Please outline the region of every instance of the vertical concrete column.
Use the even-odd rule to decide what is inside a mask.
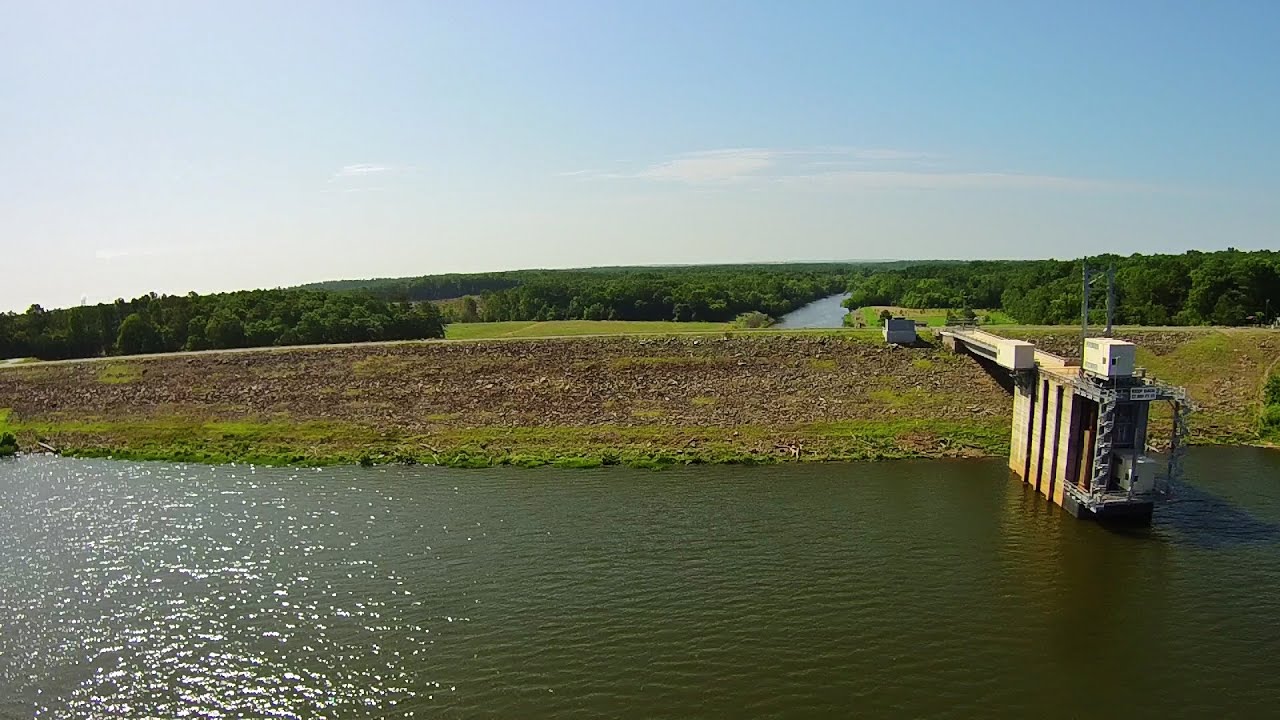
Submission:
[[[1051,461],[1053,449],[1053,443],[1050,434],[1052,428],[1050,422],[1056,407],[1056,398],[1049,379],[1045,376],[1040,382],[1040,389],[1041,401],[1038,416],[1035,421],[1037,425],[1036,440],[1035,475],[1034,487],[1040,492],[1047,495],[1052,469]]]
[[[1030,449],[1034,440],[1034,420],[1037,403],[1037,394],[1034,385],[1028,386],[1019,385],[1014,391],[1009,466],[1024,482],[1030,480]]]
[[[1070,465],[1071,421],[1074,404],[1074,393],[1072,388],[1058,383],[1055,393],[1058,403],[1055,419],[1054,455],[1052,463],[1052,479],[1047,495],[1051,501],[1059,505],[1063,504],[1064,486],[1068,479],[1068,472]]]
[[[1021,476],[1023,439],[1022,434],[1023,423],[1019,422],[1026,410],[1027,398],[1024,394],[1021,387],[1015,387],[1012,397],[1011,430],[1010,440],[1009,469]]]

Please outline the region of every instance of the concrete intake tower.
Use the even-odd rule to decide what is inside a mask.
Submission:
[[[1155,501],[1181,472],[1191,406],[1185,390],[1148,376],[1136,363],[1134,344],[1106,337],[1085,338],[1081,364],[1076,366],[1061,357],[1035,349],[1033,344],[966,327],[947,327],[940,331],[943,343],[954,351],[970,353],[994,373],[1005,373],[1014,393],[1009,468],[1027,484],[1077,517],[1122,520],[1149,523]],[[1168,463],[1162,471],[1146,453],[1149,444],[1148,423],[1154,402],[1169,402],[1172,410]]]

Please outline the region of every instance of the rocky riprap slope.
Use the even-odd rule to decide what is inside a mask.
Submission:
[[[729,427],[894,419],[956,420],[1009,413],[1009,398],[974,362],[939,349],[905,349],[834,336],[765,335],[750,337],[599,338],[474,342],[437,342],[209,353],[35,365],[0,370],[0,405],[24,420],[47,418],[123,419],[173,415],[224,420],[247,419],[332,420],[412,430],[443,424],[458,427],[642,426],[653,425]]]

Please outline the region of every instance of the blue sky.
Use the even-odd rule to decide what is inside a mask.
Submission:
[[[1280,2],[1216,2],[611,2],[239,2],[5,3],[0,28],[0,250],[17,265],[0,286],[0,309],[66,305],[143,294],[280,286],[322,279],[582,265],[890,258],[1070,257],[1110,250],[1127,253],[1280,246]]]

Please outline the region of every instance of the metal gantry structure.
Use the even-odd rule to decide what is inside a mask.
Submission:
[[[1104,503],[1116,494],[1108,488],[1113,468],[1114,439],[1117,409],[1120,401],[1168,401],[1171,407],[1172,425],[1169,441],[1168,460],[1162,482],[1157,484],[1157,491],[1167,494],[1176,480],[1181,477],[1189,432],[1189,415],[1195,410],[1184,388],[1147,377],[1142,368],[1128,381],[1108,380],[1089,375],[1081,366],[1076,383],[1082,394],[1095,400],[1098,406],[1093,472],[1088,498],[1079,498],[1092,506]],[[1113,335],[1116,299],[1114,264],[1109,264],[1104,274],[1091,270],[1086,258],[1083,264],[1082,345],[1089,340],[1089,299],[1092,282],[1105,276],[1107,297],[1105,338]]]
[[[1106,326],[1104,337],[1111,337],[1113,333],[1115,302],[1115,269],[1114,264],[1109,265],[1104,276],[1095,274],[1090,268],[1086,259],[1083,264],[1082,323],[1082,343],[1089,338],[1089,318],[1090,306],[1089,302],[1091,283],[1103,276],[1107,280]]]
[[[1171,400],[1172,416],[1172,427],[1168,462],[1163,492],[1170,493],[1173,482],[1181,478],[1189,434],[1189,416],[1194,410],[1194,406],[1190,401],[1184,388],[1170,388],[1177,391]]]
[[[1132,378],[1106,380],[1081,372],[1073,383],[1076,393],[1096,402],[1098,407],[1093,463],[1088,493],[1074,486],[1067,486],[1078,501],[1093,509],[1111,502],[1126,502],[1136,499],[1132,491],[1118,491],[1110,487],[1114,466],[1115,438],[1118,408],[1121,402],[1150,402],[1167,401],[1171,406],[1172,424],[1169,439],[1168,460],[1165,472],[1156,484],[1156,492],[1168,494],[1175,480],[1181,477],[1189,428],[1189,416],[1194,409],[1185,389],[1146,376],[1144,371],[1140,369]],[[1139,451],[1147,448],[1134,448]]]

